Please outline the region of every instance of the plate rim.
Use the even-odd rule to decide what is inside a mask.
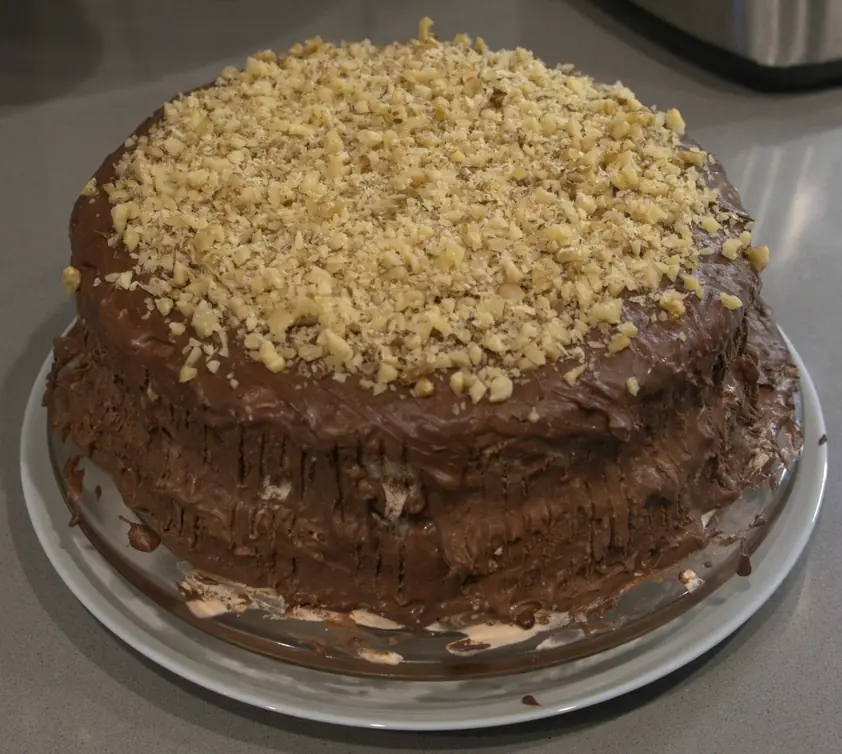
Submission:
[[[356,708],[347,714],[339,714],[284,700],[273,699],[233,684],[225,685],[208,675],[198,662],[183,656],[147,630],[129,623],[125,617],[102,597],[99,590],[58,540],[48,502],[44,499],[33,476],[30,456],[41,444],[46,452],[47,436],[41,399],[52,356],[50,352],[41,367],[28,398],[21,429],[20,450],[21,483],[29,516],[39,542],[56,573],[74,595],[95,618],[122,641],[161,667],[203,688],[249,705],[312,721],[366,728],[417,731],[448,731],[496,727],[542,719],[604,702],[648,685],[693,661],[723,641],[757,612],[777,590],[802,555],[813,531],[821,509],[827,478],[827,445],[816,442],[825,432],[825,424],[816,389],[803,362],[786,335],[782,334],[799,372],[803,405],[804,451],[792,495],[804,484],[810,485],[809,506],[804,506],[800,527],[789,550],[778,569],[764,575],[761,562],[738,595],[740,605],[738,610],[682,650],[671,653],[665,661],[653,665],[646,671],[580,698],[577,702],[558,705],[526,706],[504,715],[482,716],[480,708],[466,719],[442,721],[406,718],[400,721],[375,710],[363,717]],[[370,683],[411,684],[417,687],[441,686],[452,682],[385,679],[367,679]],[[710,601],[728,585],[724,585],[685,613],[689,615],[710,607]],[[223,652],[230,645],[203,633],[199,638]],[[77,530],[71,530],[69,536],[77,548],[83,548],[88,540]],[[676,644],[682,632],[690,628],[684,625],[665,639]],[[300,667],[297,671],[328,678],[333,674]],[[120,578],[122,584],[144,602],[149,600]],[[91,547],[86,557],[105,559]],[[546,672],[546,669],[517,674],[521,677]],[[64,514],[66,510],[56,485],[56,494]],[[165,614],[177,627],[182,624],[176,617]],[[754,556],[763,556],[765,541]],[[799,477],[813,473],[814,479],[808,477],[799,484]],[[275,659],[280,669],[287,666]],[[724,610],[725,601],[715,609]],[[497,679],[505,684],[506,675]],[[776,525],[781,526],[787,521],[779,520]]]

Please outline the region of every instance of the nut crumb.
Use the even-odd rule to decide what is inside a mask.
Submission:
[[[638,334],[638,329],[636,325],[631,322],[626,322],[619,325],[617,329],[621,333],[630,339],[636,337]]]
[[[94,197],[98,194],[98,190],[96,178],[92,177],[85,185],[81,191],[81,195],[87,197]]]
[[[449,383],[451,389],[454,394],[458,396],[464,392],[466,384],[465,379],[465,375],[460,371],[453,373],[450,378]]]
[[[703,299],[703,286],[696,275],[690,275],[682,274],[681,278],[685,288],[689,291],[694,293],[699,299]]]
[[[181,367],[179,374],[179,382],[187,382],[191,380],[196,377],[198,373],[197,369],[193,365],[186,364]]]
[[[637,396],[639,392],[639,384],[637,379],[633,377],[629,377],[626,382],[626,386],[627,392],[633,396]]]
[[[66,266],[62,272],[62,285],[67,295],[71,295],[78,290],[81,283],[81,274],[79,270],[72,266]]]
[[[468,391],[470,398],[474,404],[478,403],[484,396],[488,389],[486,385],[478,379],[473,382]]]
[[[416,397],[422,398],[431,396],[435,391],[435,385],[427,378],[420,378],[415,384],[412,390],[412,394]]]
[[[419,21],[418,28],[418,39],[421,41],[428,41],[431,37],[431,29],[434,24],[433,20],[428,17],[424,17]]]
[[[491,403],[499,403],[505,401],[512,395],[513,389],[513,384],[511,379],[504,374],[495,378],[490,385],[488,399]]]
[[[728,259],[733,260],[737,259],[742,249],[742,244],[739,238],[733,238],[725,241],[722,247],[722,255]]]
[[[680,319],[686,312],[686,307],[684,303],[684,295],[674,290],[668,290],[662,294],[659,300],[659,306],[666,314],[670,318],[674,320]]]
[[[569,386],[574,386],[585,369],[585,365],[581,365],[566,372],[563,377]]]
[[[720,300],[722,304],[726,309],[733,310],[740,309],[743,305],[742,299],[734,295],[725,293],[720,293]]]
[[[667,109],[666,118],[666,122],[667,126],[680,135],[684,135],[686,126],[683,118],[678,110],[674,108]]]
[[[749,247],[744,254],[757,272],[761,272],[768,266],[770,259],[770,252],[768,246]]]
[[[694,592],[704,584],[704,580],[699,577],[692,569],[685,569],[679,573],[679,579],[685,586],[688,592]]]
[[[622,333],[616,333],[611,339],[608,344],[607,349],[610,353],[617,353],[630,345],[631,339],[626,335]]]

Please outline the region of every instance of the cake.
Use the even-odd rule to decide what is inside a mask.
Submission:
[[[56,344],[45,399],[52,427],[112,476],[126,504],[159,534],[165,546],[200,572],[251,586],[275,589],[290,604],[345,611],[361,607],[415,629],[460,613],[522,622],[539,609],[565,610],[617,591],[706,544],[703,516],[767,480],[777,463],[775,435],[791,423],[797,375],[759,289],[769,250],[752,242],[750,219],[719,163],[688,137],[679,111],[649,109],[621,84],[601,85],[567,67],[549,68],[525,50],[492,52],[481,39],[437,40],[425,18],[416,40],[379,47],[367,42],[333,45],[316,38],[281,55],[262,51],[205,86],[173,98],[106,158],[75,203],[70,226],[72,258],[62,277],[77,306],[78,321]]]

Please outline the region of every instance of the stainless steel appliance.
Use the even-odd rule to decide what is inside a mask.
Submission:
[[[638,14],[639,25],[655,33],[667,45],[707,67],[756,87],[767,89],[786,89],[812,87],[842,82],[842,0],[626,0],[646,13]]]

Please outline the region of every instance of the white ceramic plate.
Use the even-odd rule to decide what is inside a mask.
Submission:
[[[594,656],[537,671],[494,678],[441,682],[408,681],[342,676],[281,663],[222,642],[190,626],[158,607],[115,573],[77,527],[68,527],[69,514],[52,472],[48,454],[45,410],[40,405],[51,358],[45,362],[30,395],[23,423],[21,443],[21,475],[26,504],[39,541],[58,574],[87,609],[110,630],[143,655],[180,676],[206,688],[245,703],[310,720],[363,727],[414,730],[451,730],[498,726],[538,719],[590,706],[635,690],[688,664],[726,638],[754,614],[776,590],[793,567],[807,543],[819,513],[827,469],[827,447],[818,440],[826,431],[816,391],[797,353],[791,351],[800,371],[803,403],[804,450],[789,501],[759,549],[751,556],[752,572],[748,578],[733,578],[710,596],[668,624],[626,644]],[[523,703],[528,694],[541,706]]]

